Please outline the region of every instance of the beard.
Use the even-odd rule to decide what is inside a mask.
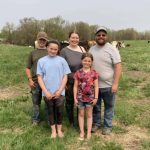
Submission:
[[[106,41],[100,42],[97,40],[96,43],[100,46],[104,46],[106,43]]]

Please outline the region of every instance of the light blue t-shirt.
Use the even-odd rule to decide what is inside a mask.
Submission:
[[[43,78],[43,80],[47,89],[50,93],[52,93],[56,92],[59,88],[62,81],[64,75],[69,74],[71,72],[67,63],[65,59],[59,56],[49,56],[49,55],[44,57],[40,59],[39,60],[37,66],[37,75],[41,75]],[[62,91],[61,95],[65,95],[65,90],[63,90],[63,93]],[[45,96],[44,92],[43,94],[42,92],[43,96]]]

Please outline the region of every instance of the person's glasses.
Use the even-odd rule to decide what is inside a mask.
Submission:
[[[105,37],[107,35],[105,34],[98,34],[95,36],[100,37]]]

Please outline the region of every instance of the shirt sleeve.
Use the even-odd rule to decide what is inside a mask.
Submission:
[[[94,75],[93,79],[95,80],[99,78],[99,74],[95,71],[94,70]]]
[[[66,60],[63,58],[63,66],[64,74],[68,74],[71,73],[69,66]]]
[[[33,62],[32,59],[32,52],[30,52],[30,53],[27,60],[26,68],[27,68],[31,69],[32,67]]]
[[[73,79],[78,80],[78,71],[76,71],[73,76]]]
[[[60,51],[60,56],[64,58],[65,59],[66,59],[65,52],[63,49]]]
[[[112,57],[113,64],[116,64],[121,62],[121,57],[119,52],[120,51],[114,48],[112,51],[111,57]]]

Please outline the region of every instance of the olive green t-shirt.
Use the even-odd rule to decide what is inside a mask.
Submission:
[[[36,73],[37,67],[37,63],[39,59],[47,55],[48,55],[47,49],[36,49],[32,51],[31,51],[28,58],[26,68],[32,69],[31,70],[33,80],[34,79],[36,79],[37,78]]]

